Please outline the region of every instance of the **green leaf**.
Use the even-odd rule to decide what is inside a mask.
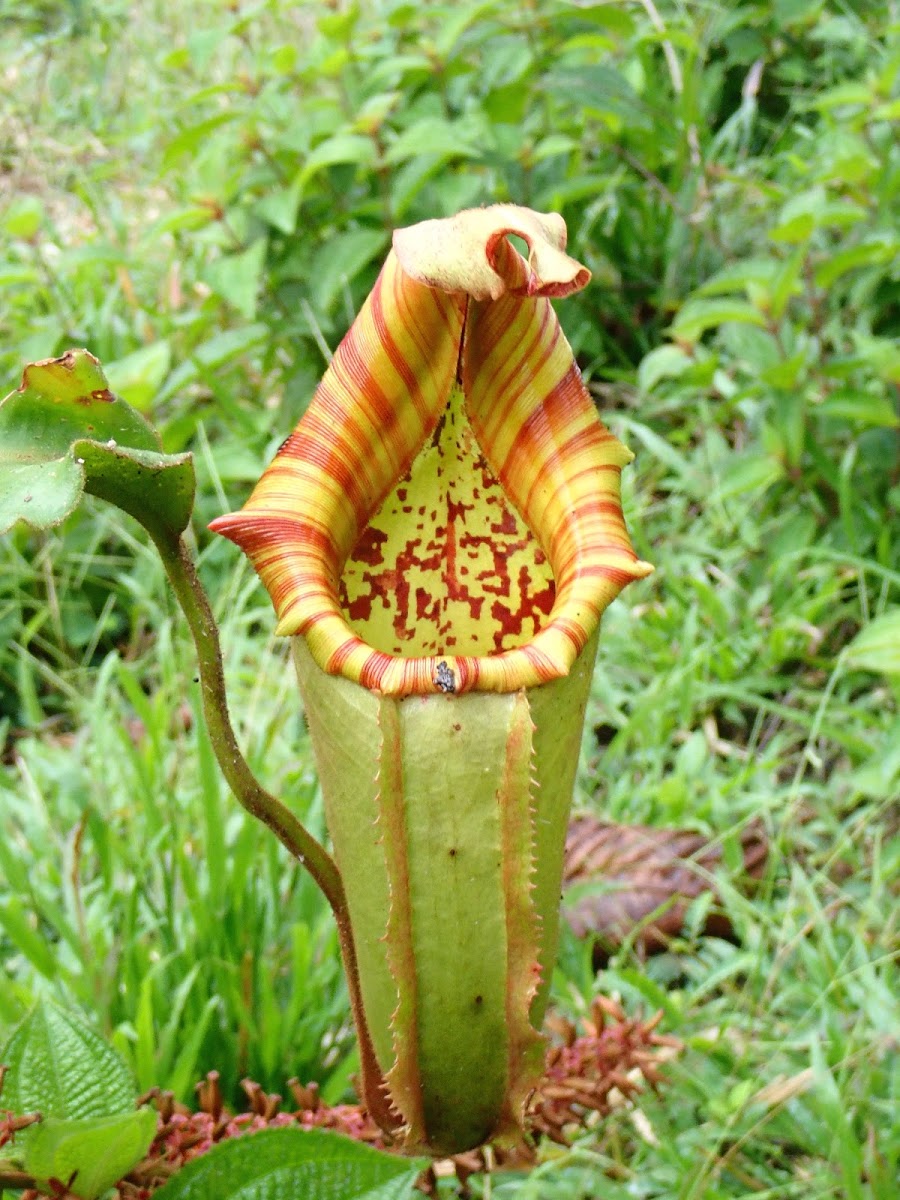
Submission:
[[[359,18],[360,12],[358,5],[352,3],[346,11],[340,12],[326,13],[318,18],[316,23],[320,31],[327,37],[335,41],[348,40]]]
[[[459,122],[451,122],[437,117],[420,120],[401,133],[391,145],[385,156],[385,162],[394,165],[425,154],[438,156],[442,158],[478,158],[482,152],[471,139],[471,131],[462,129]]]
[[[290,185],[271,190],[256,203],[255,212],[272,226],[288,236],[295,231],[302,190],[302,179],[297,175]]]
[[[772,282],[769,311],[775,320],[780,319],[783,314],[792,295],[801,290],[799,286],[800,276],[806,256],[806,244],[801,244],[780,267]]]
[[[622,73],[604,64],[562,68],[545,76],[542,87],[558,99],[573,106],[574,110],[592,112],[633,126],[647,128],[650,123],[649,111],[635,90]]]
[[[889,382],[900,384],[900,345],[895,338],[871,337],[862,332],[854,332],[854,338],[860,358],[881,378]]]
[[[710,296],[728,294],[760,288],[767,290],[780,265],[776,258],[749,258],[725,265],[716,272],[703,284],[696,291],[697,296]]]
[[[817,415],[830,418],[847,420],[855,423],[884,428],[897,428],[900,424],[900,419],[894,406],[886,396],[875,395],[848,387],[838,389],[813,410]]]
[[[495,0],[476,0],[476,2],[450,10],[438,29],[435,42],[435,50],[441,60],[447,59],[466,30],[477,21],[488,15],[493,15],[498,7]]]
[[[375,142],[369,136],[352,133],[338,133],[319,143],[308,156],[298,177],[301,187],[320,170],[325,167],[342,164],[353,164],[370,167],[375,166],[376,154]]]
[[[697,341],[707,330],[726,322],[732,322],[762,326],[766,324],[763,314],[747,302],[731,298],[701,299],[688,300],[675,318],[669,330],[670,335],[674,340],[689,343]]]
[[[40,1111],[46,1117],[83,1119],[116,1115],[134,1110],[134,1086],[127,1069],[116,1053],[78,1016],[48,1001],[41,1001],[14,1031],[0,1055],[8,1070],[4,1083],[3,1106],[18,1114]]]
[[[400,1200],[411,1195],[414,1183],[428,1161],[392,1156],[335,1133],[287,1128],[267,1130],[219,1143],[210,1152],[191,1161],[155,1194],[157,1200],[301,1200],[391,1200]]]
[[[900,608],[893,608],[871,621],[857,634],[844,650],[845,661],[852,667],[885,674],[900,675]]]
[[[242,252],[224,256],[211,263],[206,272],[206,280],[210,287],[248,320],[253,320],[256,314],[257,302],[265,261],[267,245],[265,238],[259,238]]]
[[[730,467],[716,491],[715,496],[718,501],[730,499],[748,492],[762,491],[784,476],[784,467],[775,457],[760,454],[750,456],[735,461],[734,465]]]
[[[388,234],[383,230],[361,228],[347,231],[328,240],[315,255],[311,275],[313,294],[317,308],[326,311],[331,307],[345,282],[350,282],[385,246]]]
[[[43,205],[37,197],[26,195],[20,195],[14,199],[4,214],[2,225],[4,232],[13,238],[18,238],[28,240],[33,238],[38,232],[46,217],[46,213]]]
[[[814,277],[816,287],[827,288],[843,275],[859,267],[888,264],[895,260],[900,246],[900,242],[894,238],[883,238],[882,240],[866,242],[834,254],[816,269]]]
[[[111,392],[99,362],[87,350],[71,350],[58,359],[45,360],[26,366],[21,386],[0,403],[0,533],[20,520],[40,530],[58,524],[73,511],[85,491],[114,503],[140,521],[153,536],[179,534],[188,523],[193,504],[194,476],[190,455],[162,455],[158,435],[137,412]]]
[[[156,1110],[146,1108],[112,1116],[75,1120],[48,1118],[36,1126],[27,1141],[24,1156],[24,1169],[37,1180],[45,1184],[52,1178],[68,1184],[69,1190],[83,1200],[94,1200],[126,1175],[146,1154],[156,1134],[158,1120]]]
[[[150,406],[170,369],[171,361],[171,351],[168,341],[163,340],[141,348],[126,356],[105,366],[105,373],[110,389],[140,411],[146,411]]]
[[[531,161],[535,163],[542,161],[547,158],[570,153],[578,148],[577,140],[568,135],[556,133],[550,133],[536,144],[531,153]]]
[[[828,111],[838,107],[849,106],[858,106],[869,107],[873,104],[874,98],[871,88],[859,82],[849,81],[825,90],[809,103],[808,107],[822,111]]]
[[[232,362],[250,354],[264,343],[269,335],[269,327],[261,322],[239,328],[226,330],[215,334],[194,348],[190,358],[180,363],[172,372],[161,391],[158,399],[162,401],[172,397],[199,378],[205,378]]]
[[[685,372],[692,364],[693,360],[683,349],[675,345],[663,345],[654,349],[644,357],[638,369],[638,383],[640,391],[644,394],[651,392],[658,382],[665,378],[676,378]]]
[[[48,979],[56,978],[58,967],[56,959],[46,940],[37,929],[38,923],[32,910],[24,905],[18,895],[11,894],[0,905],[0,927],[18,951],[27,958],[31,965]]]
[[[816,220],[812,212],[801,212],[788,218],[769,230],[769,237],[772,241],[790,244],[800,244],[808,241],[816,227]]]

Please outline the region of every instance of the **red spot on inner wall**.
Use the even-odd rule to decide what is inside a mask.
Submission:
[[[366,563],[373,566],[380,565],[383,561],[383,548],[388,539],[387,534],[368,525],[361,536],[353,552],[353,559],[358,562]]]
[[[530,641],[541,628],[553,606],[555,587],[547,572],[545,555],[518,516],[489,467],[465,418],[450,404],[426,452],[429,462],[418,484],[415,463],[360,538],[341,581],[341,605],[360,635],[384,653],[425,655],[498,653]],[[419,487],[432,488],[438,479],[439,507]],[[434,451],[452,468],[442,470]],[[368,630],[360,626],[370,620],[374,623]]]

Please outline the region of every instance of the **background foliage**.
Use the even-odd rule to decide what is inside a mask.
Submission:
[[[896,944],[897,804],[900,787],[900,453],[900,232],[900,22],[888,0],[737,0],[733,5],[572,0],[330,3],[84,0],[0,0],[0,62],[6,98],[0,126],[0,369],[12,389],[25,362],[85,344],[108,365],[112,385],[162,429],[167,451],[195,450],[201,485],[194,534],[222,622],[235,712],[253,766],[318,829],[320,804],[284,647],[272,641],[269,603],[230,547],[210,540],[205,521],[237,505],[303,409],[330,353],[374,280],[394,226],[500,199],[561,211],[595,282],[559,313],[606,420],[638,454],[625,483],[634,542],[657,569],[607,614],[580,783],[580,801],[621,820],[697,827],[721,839],[734,865],[742,822],[763,819],[774,842],[769,874],[751,902],[723,883],[740,944],[692,936],[646,965],[626,946],[595,983],[586,948],[567,940],[554,991],[559,1005],[578,1013],[597,986],[665,1013],[665,1028],[688,1043],[668,1090],[529,1177],[494,1181],[500,1196],[827,1196],[888,1198],[897,1166],[897,1003],[889,972]],[[123,516],[89,505],[51,537],[16,529],[0,550],[0,953],[0,1024],[11,1027],[38,993],[82,1006],[130,1062],[140,1088],[157,1082],[187,1096],[195,1077],[215,1066],[230,1090],[245,1073],[280,1091],[288,1075],[316,1076],[336,1100],[355,1066],[333,930],[313,886],[225,796],[198,721],[190,651],[155,559]]]

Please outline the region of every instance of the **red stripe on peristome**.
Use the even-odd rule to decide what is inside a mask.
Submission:
[[[367,417],[373,431],[388,453],[388,458],[395,463],[401,461],[396,444],[400,415],[371,373],[366,371],[354,339],[353,344],[346,344],[336,375],[341,370],[346,369],[355,389],[364,403]],[[353,422],[349,409],[344,405],[337,416],[345,425]],[[357,433],[357,446],[363,448],[366,440]],[[357,450],[354,461],[360,461],[360,455]],[[359,421],[355,422],[359,432]]]
[[[458,297],[449,297],[433,292],[426,298],[428,290],[409,278],[397,263],[392,290],[392,298],[408,338],[414,343],[420,362],[430,374],[433,390],[437,396],[443,396],[452,384],[463,326],[465,303]],[[443,372],[439,370],[441,358],[430,344],[422,341],[422,307],[430,304],[444,327],[444,337],[456,350],[445,363]],[[439,412],[433,412],[425,406],[421,415],[427,428],[432,428],[431,422],[439,416]]]
[[[531,642],[520,649],[531,664],[541,680],[546,682],[559,677],[560,672],[557,664]]]
[[[553,622],[553,627],[563,633],[571,642],[575,650],[578,655],[584,647],[587,641],[587,637],[585,633],[584,627],[573,620],[563,617],[559,617]]]
[[[499,339],[495,345],[489,348],[486,358],[498,357],[498,369],[491,381],[490,389],[502,396],[510,396],[502,412],[502,420],[504,424],[511,409],[519,402],[523,389],[515,387],[519,377],[526,374],[536,377],[553,353],[561,336],[561,332],[553,319],[555,315],[548,302],[534,301],[535,306],[540,315],[536,330],[529,343],[517,343],[515,357],[510,356],[511,368],[498,382],[496,377],[507,363],[499,351],[502,343]],[[501,419],[499,410],[494,410],[491,415],[498,424]]]
[[[367,648],[365,643],[359,638],[351,635],[341,642],[330,655],[327,669],[329,673],[340,674],[354,650],[361,646]]]
[[[607,565],[593,565],[582,569],[578,573],[578,579],[594,576],[604,578],[615,584],[620,590],[636,578],[635,573],[624,568]]]
[[[515,300],[507,297],[490,305],[475,305],[479,318],[477,337],[478,363],[474,374],[470,355],[466,353],[463,359],[463,380],[468,402],[467,410],[479,433],[479,440],[484,437],[491,442],[490,431],[503,427],[522,395],[523,389],[512,386],[517,376],[526,371],[533,376],[552,353],[561,334],[551,336],[540,357],[533,363],[536,348],[545,337],[550,319],[556,317],[547,301]],[[535,321],[526,321],[520,309],[526,304],[531,305],[540,316],[537,328],[526,345],[518,341],[508,355],[500,352],[504,338],[510,338],[510,328],[521,322],[531,327]],[[504,320],[498,311],[501,307],[515,315]],[[490,397],[490,405],[485,413],[481,408],[484,397]],[[482,444],[491,459],[489,444]],[[465,347],[467,352],[471,343],[468,339]],[[481,315],[484,309],[488,310],[488,316]],[[485,377],[485,371],[490,368],[492,372]]]
[[[210,528],[228,538],[247,552],[249,546],[256,552],[270,548],[301,547],[307,552],[335,553],[336,547],[330,534],[319,527],[287,517],[280,517],[267,514],[254,515],[251,510],[218,518],[210,524]]]
[[[382,271],[377,284],[370,297],[372,321],[384,352],[394,369],[402,380],[407,390],[408,397],[416,411],[420,422],[424,426],[431,416],[423,395],[421,386],[405,356],[401,353],[388,327],[385,317],[381,294],[386,271]],[[392,291],[396,297],[400,271],[399,266],[392,274]]]

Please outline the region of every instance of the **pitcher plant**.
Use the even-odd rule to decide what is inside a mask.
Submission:
[[[626,584],[653,569],[636,557],[624,525],[619,476],[632,455],[601,423],[550,302],[585,287],[590,272],[567,254],[563,218],[502,204],[398,230],[381,274],[293,434],[285,441],[242,510],[211,524],[245,551],[273,599],[280,634],[290,636],[345,901],[350,946],[344,946],[361,1045],[365,1099],[382,1124],[408,1149],[455,1154],[493,1138],[515,1140],[543,1062],[541,1028],[555,956],[564,841],[601,613]],[[527,246],[527,258],[508,240],[512,234]]]

